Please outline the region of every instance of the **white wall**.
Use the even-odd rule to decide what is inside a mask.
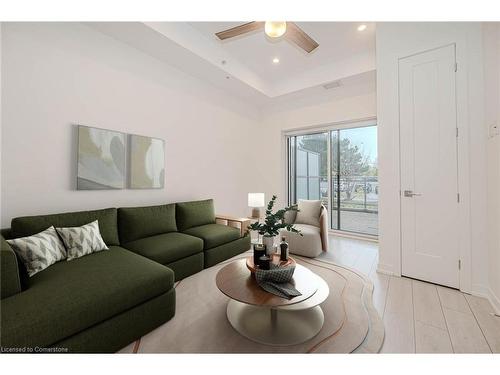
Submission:
[[[261,120],[255,116],[255,109],[149,56],[81,24],[71,23],[4,23],[1,36],[2,48],[2,104],[1,183],[1,227],[9,226],[11,218],[16,216],[110,207],[141,205],[214,197],[218,213],[242,215],[247,213],[246,195],[254,182],[248,172],[251,155],[251,142],[255,127]],[[166,188],[158,190],[76,191],[76,138],[73,124],[82,124],[166,139]]]
[[[483,295],[488,285],[488,268],[486,184],[487,177],[486,162],[486,127],[484,120],[483,93],[482,40],[481,23],[382,23],[377,25],[376,47],[377,51],[377,101],[380,198],[379,209],[379,233],[380,250],[379,269],[397,275],[401,274],[399,168],[398,75],[398,58],[456,42],[458,67],[457,78],[457,120],[461,135],[459,139],[459,186],[461,197],[461,225],[460,230],[461,256],[463,269],[471,272],[461,272],[461,289]]]
[[[492,296],[496,296],[496,304],[500,312],[500,276],[500,136],[492,136],[488,137],[487,147],[488,161],[488,189],[487,193],[488,207],[488,237],[489,259],[489,292]],[[500,127],[500,24],[496,23],[485,23],[483,26],[483,48],[485,83],[485,122],[488,127],[495,124]]]
[[[496,253],[496,261],[494,260],[490,265],[490,276],[494,278],[491,282],[493,293],[497,299],[497,313],[500,313],[500,198],[497,204],[497,214],[493,230],[497,235],[497,240],[491,250]],[[500,127],[500,24],[497,27],[497,39],[498,63],[497,67],[499,70],[498,75],[499,93],[497,109],[497,126]],[[500,145],[498,140],[500,137],[497,135],[497,155],[496,155],[498,164],[497,167],[497,172],[499,177],[497,180],[498,185],[497,193],[500,192]]]
[[[500,198],[497,202],[497,214],[496,219],[494,222],[493,230],[497,237],[497,241],[490,250],[496,254],[496,260],[493,255],[493,260],[490,264],[490,277],[492,277],[491,283],[494,295],[497,299],[497,313],[500,313]],[[500,25],[497,23],[497,45],[498,57],[497,61],[498,75],[498,83],[499,87],[498,92],[497,117],[497,125],[500,129]],[[499,176],[497,180],[497,195],[500,191],[500,148],[499,140],[500,136],[497,136],[497,151],[496,155],[497,161],[497,176]]]

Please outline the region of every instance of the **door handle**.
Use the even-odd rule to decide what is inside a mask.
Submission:
[[[421,194],[419,193],[415,193],[411,190],[405,190],[404,193],[404,197],[410,197],[417,196],[421,196]]]

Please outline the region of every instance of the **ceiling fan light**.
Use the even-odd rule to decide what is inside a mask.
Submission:
[[[266,21],[265,24],[265,34],[272,38],[276,38],[280,37],[285,34],[287,26],[285,21]]]

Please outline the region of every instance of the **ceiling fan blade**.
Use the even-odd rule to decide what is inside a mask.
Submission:
[[[225,30],[214,34],[221,40],[227,39],[257,30],[263,27],[264,26],[264,22],[260,22],[255,21],[247,23]]]
[[[285,35],[286,39],[292,42],[309,53],[311,52],[320,45],[314,40],[299,27],[295,23],[291,22],[287,22],[287,29]]]

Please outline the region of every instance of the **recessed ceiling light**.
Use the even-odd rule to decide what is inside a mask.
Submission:
[[[281,61],[280,60],[278,57],[274,57],[276,58],[273,58],[272,62],[275,64],[277,64]]]
[[[366,24],[362,24],[358,26],[357,30],[361,32],[362,31],[366,30],[367,26]]]

